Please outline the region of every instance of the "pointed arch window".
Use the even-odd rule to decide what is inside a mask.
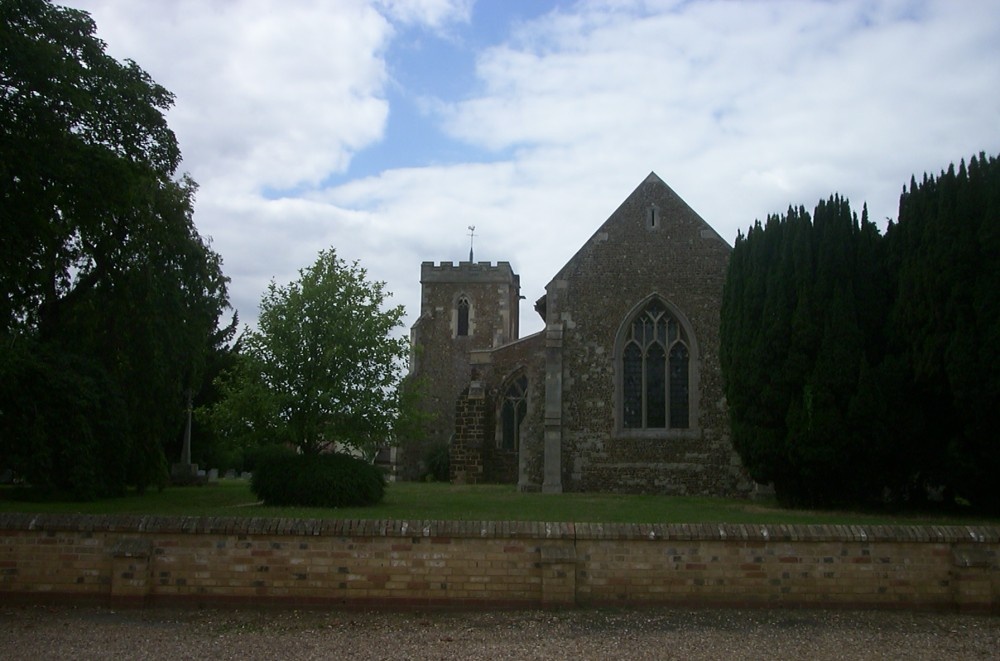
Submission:
[[[527,406],[527,377],[522,375],[510,382],[504,392],[500,409],[500,429],[499,448],[509,450],[517,450],[520,444],[521,436],[521,427],[526,414]]]
[[[461,296],[457,303],[457,323],[456,336],[468,336],[470,327],[470,303],[467,297]]]
[[[624,429],[687,429],[690,424],[690,356],[689,341],[679,323],[659,300],[654,299],[643,308],[626,328],[621,355],[622,377],[621,418]]]

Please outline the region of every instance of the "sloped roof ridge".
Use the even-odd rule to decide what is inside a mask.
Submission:
[[[595,231],[580,247],[574,254],[555,274],[550,280],[549,284],[562,277],[572,264],[578,260],[583,253],[591,248],[594,237],[605,231],[605,227],[614,219],[622,208],[635,196],[640,194],[644,186],[648,184],[654,184],[664,188],[668,195],[674,197],[683,205],[709,229],[715,232],[713,228],[695,211],[668,185],[654,171],[650,171],[649,175],[640,183],[598,227]]]

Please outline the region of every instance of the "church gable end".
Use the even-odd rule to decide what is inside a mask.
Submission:
[[[561,389],[549,397],[560,418],[551,427],[559,433],[561,489],[575,491],[610,491],[691,494],[733,494],[746,485],[731,445],[718,362],[718,328],[722,291],[730,248],[719,235],[653,173],[629,196],[547,286],[545,301],[547,332],[559,337]]]

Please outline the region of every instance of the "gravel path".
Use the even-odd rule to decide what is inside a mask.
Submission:
[[[759,610],[680,610],[670,609],[472,612],[404,612],[177,609],[113,610],[88,607],[0,607],[0,659],[470,659],[810,659],[1000,659],[1000,616],[868,611]]]

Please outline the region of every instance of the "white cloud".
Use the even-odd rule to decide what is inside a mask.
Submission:
[[[260,294],[271,276],[288,281],[332,240],[327,226],[337,227],[337,216],[330,217],[329,209],[288,200],[266,200],[265,192],[313,187],[332,174],[345,172],[354,153],[382,139],[389,110],[384,91],[388,76],[382,55],[393,32],[390,22],[367,3],[359,0],[311,1],[246,0],[241,2],[182,0],[163,3],[138,3],[119,0],[82,0],[72,3],[91,12],[113,56],[134,59],[177,98],[168,118],[179,139],[184,157],[183,166],[200,184],[195,218],[200,230],[213,238],[213,245],[223,256],[234,303],[245,319],[253,320]]]
[[[372,277],[386,281],[413,318],[419,313],[419,262],[460,259],[468,257],[467,225],[477,226],[476,259],[509,260],[522,277],[524,332],[541,327],[530,307],[544,285],[649,171],[654,170],[729,241],[755,219],[840,192],[858,209],[867,200],[873,218],[894,217],[900,189],[912,173],[933,172],[981,150],[1000,153],[1000,18],[991,2],[935,0],[620,2],[565,3],[531,21],[512,18],[509,40],[476,50],[469,22],[476,15],[469,0],[197,1],[69,0],[73,5],[94,10],[100,33],[116,57],[131,57],[179,97],[170,121],[179,135],[187,167],[202,186],[195,219],[224,257],[236,307],[250,320],[267,279],[287,282],[323,248],[333,246],[344,259],[360,259]],[[388,94],[385,54],[403,30],[429,32],[424,38],[460,39],[476,57],[477,81],[454,97],[427,100],[423,107],[448,135],[471,149],[464,163],[393,169],[324,190],[321,182],[337,174],[349,176],[352,157],[386,138]],[[407,150],[407,135],[379,149]],[[263,191],[286,190],[285,199],[265,199]]]
[[[541,294],[540,287],[650,169],[655,170],[730,241],[755,219],[800,203],[809,208],[834,191],[850,197],[858,210],[867,201],[873,218],[895,217],[899,191],[912,172],[933,171],[979,150],[1000,149],[994,128],[1000,118],[1000,22],[987,3],[827,2],[701,2],[678,5],[667,12],[628,3],[589,3],[554,12],[526,25],[506,43],[479,54],[480,92],[444,106],[441,123],[453,136],[499,154],[514,153],[510,160],[494,167],[496,174],[427,170],[422,196],[451,195],[477,175],[506,190],[509,197],[486,210],[467,209],[466,217],[488,227],[493,215],[510,237],[510,255],[518,255],[528,298]],[[512,166],[525,177],[506,177]]]
[[[773,199],[773,210],[837,189],[881,204],[885,216],[894,213],[889,204],[912,168],[943,167],[940,155],[947,144],[954,159],[996,141],[984,128],[997,119],[999,23],[985,3],[762,3],[702,2],[685,4],[666,14],[627,10],[624,3],[596,3],[548,15],[507,44],[481,53],[478,66],[484,92],[450,105],[443,125],[457,137],[496,151],[519,147],[530,159],[553,148],[589,151],[595,177],[602,176],[600,164],[610,154],[642,160],[685,193],[711,200],[723,188],[746,203],[694,205],[714,222],[746,224],[765,209],[760,204]],[[802,200],[786,199],[797,192]]]
[[[435,28],[439,28],[448,23],[469,21],[474,0],[377,0],[377,5],[383,8],[389,17],[404,24],[419,24]]]
[[[91,11],[113,55],[135,59],[178,98],[169,118],[182,143],[186,167],[208,189],[215,179],[227,179],[250,191],[265,186],[280,188],[317,183],[330,173],[344,171],[353,152],[381,138],[388,110],[382,92],[387,74],[379,55],[391,33],[391,25],[377,12],[360,0],[278,2],[267,0],[236,2],[181,0],[163,3],[140,3],[117,0],[81,0],[75,4]]]

